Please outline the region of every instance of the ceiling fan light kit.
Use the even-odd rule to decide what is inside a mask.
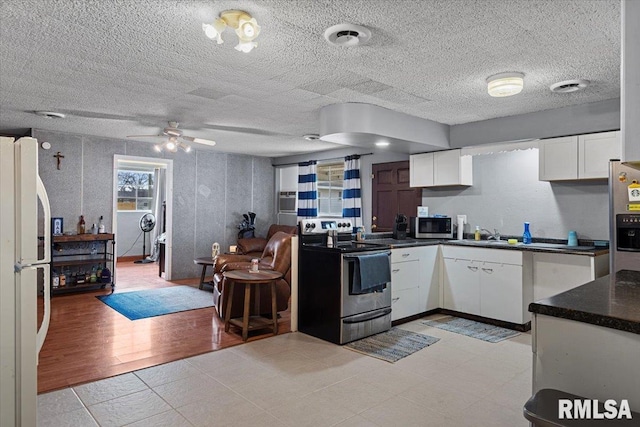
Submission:
[[[161,152],[166,151],[174,153],[181,149],[188,154],[191,150],[191,146],[186,141],[199,144],[211,146],[216,146],[216,141],[200,138],[187,136],[183,134],[182,130],[178,129],[179,123],[175,121],[168,121],[168,127],[164,128],[161,134],[157,135],[129,135],[128,138],[146,138],[153,137],[153,138],[166,136],[170,137],[165,142],[154,145],[154,150],[157,152]]]
[[[506,97],[518,94],[522,91],[524,83],[524,74],[519,72],[506,72],[493,75],[486,79],[488,94],[493,97]]]
[[[247,53],[254,49],[258,45],[254,41],[260,33],[261,28],[253,17],[245,11],[235,10],[228,10],[220,13],[220,16],[214,20],[212,24],[203,23],[202,28],[208,38],[216,40],[218,45],[223,43],[222,34],[227,27],[234,29],[239,41],[235,48],[236,50]]]

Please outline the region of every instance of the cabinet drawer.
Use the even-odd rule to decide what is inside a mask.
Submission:
[[[416,260],[399,263],[392,263],[391,268],[392,296],[396,290],[401,290],[414,288],[418,288],[420,279],[419,274],[419,261]]]
[[[409,261],[414,261],[419,260],[420,251],[417,249],[421,248],[406,248],[404,249],[401,248],[397,249],[391,249],[391,263],[395,263]]]
[[[419,288],[411,288],[393,292],[392,303],[392,320],[400,319],[420,313]]]

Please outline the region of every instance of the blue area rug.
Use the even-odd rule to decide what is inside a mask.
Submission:
[[[447,317],[442,319],[423,321],[420,323],[430,326],[471,337],[492,343],[496,343],[520,334],[519,332],[504,328],[475,321],[456,317]]]
[[[351,350],[392,363],[433,344],[440,340],[438,338],[425,335],[398,328],[391,328],[390,330],[346,344],[345,347]]]
[[[135,320],[179,312],[209,307],[213,307],[213,297],[211,292],[204,291],[190,286],[174,286],[170,287],[119,293],[97,296],[97,298],[107,305],[126,317],[131,320]]]

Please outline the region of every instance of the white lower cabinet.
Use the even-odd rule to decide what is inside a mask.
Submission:
[[[519,251],[510,251],[478,248],[444,247],[443,252],[444,267],[443,276],[443,304],[446,309],[519,324],[527,323],[530,318],[527,308],[533,297],[530,269],[523,259],[529,255]]]
[[[444,258],[443,287],[443,294],[444,308],[465,313],[480,315],[480,287],[478,269],[477,263],[471,260],[452,258]]]
[[[484,317],[502,320],[518,324],[523,323],[523,277],[522,273],[523,269],[521,265],[515,265],[491,263],[485,263],[479,268],[480,284],[480,315]]]
[[[391,261],[392,301],[392,320],[397,320],[418,314],[439,307],[439,273],[438,264],[439,245],[392,249]]]

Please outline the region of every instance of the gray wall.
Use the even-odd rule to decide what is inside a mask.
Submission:
[[[53,217],[64,217],[65,230],[75,230],[79,215],[84,214],[89,226],[103,214],[107,231],[112,231],[113,181],[113,158],[115,154],[173,159],[173,256],[172,263],[173,279],[197,277],[200,271],[193,263],[194,258],[210,254],[212,242],[217,241],[225,248],[236,242],[237,232],[236,226],[242,219],[241,214],[250,210],[257,213],[257,234],[265,234],[269,224],[275,222],[274,194],[275,190],[275,175],[270,159],[257,157],[196,150],[191,153],[156,153],[150,144],[139,142],[38,130],[33,130],[32,135],[40,141],[49,141],[53,147],[48,151],[40,150],[39,171],[49,195]],[[56,170],[56,162],[52,157],[58,150],[64,155],[60,170]]]
[[[492,231],[495,227],[504,235],[522,236],[524,221],[531,222],[532,237],[560,238],[566,239],[569,230],[577,230],[579,238],[608,240],[608,186],[606,181],[553,183],[538,181],[538,148],[527,150],[478,155],[473,156],[473,186],[464,188],[423,189],[423,205],[428,206],[430,215],[443,214],[454,217],[459,214],[466,214],[468,221],[465,231],[470,233],[477,225]]]
[[[450,148],[459,148],[476,145],[530,139],[538,139],[599,132],[620,129],[620,98],[608,100],[518,115],[450,126]]]
[[[118,256],[138,256],[142,257],[143,247],[143,237],[139,225],[139,221],[144,213],[137,211],[127,212],[129,211],[119,211],[117,214],[118,234],[116,243]],[[150,254],[151,250],[149,240],[147,240],[146,255]],[[151,239],[152,233],[149,232],[148,239]]]

